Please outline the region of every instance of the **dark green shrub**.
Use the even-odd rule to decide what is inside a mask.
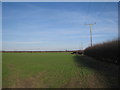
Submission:
[[[91,47],[89,47],[84,50],[84,54],[91,57],[102,60],[111,62],[116,63],[118,63],[118,42],[120,41],[116,40],[112,40],[114,41],[104,42],[106,43],[97,44]]]

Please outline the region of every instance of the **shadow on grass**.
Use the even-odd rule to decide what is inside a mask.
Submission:
[[[114,64],[103,62],[99,61],[89,57],[85,56],[74,56],[74,60],[78,67],[82,67],[80,66],[85,67],[92,69],[94,72],[95,70],[95,73],[100,75],[100,76],[104,77],[104,78],[106,82],[107,87],[114,88],[118,88],[119,87],[118,82],[118,78],[119,74],[118,76],[119,68],[120,67]]]

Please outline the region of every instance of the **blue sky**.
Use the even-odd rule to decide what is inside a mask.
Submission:
[[[2,51],[2,3],[0,1],[0,51]]]
[[[84,25],[86,24],[90,24],[96,22],[96,24],[92,27],[93,35],[93,44],[104,42],[109,40],[116,39],[118,36],[118,3],[108,2],[102,2],[104,3],[96,2],[89,2],[81,2],[77,3],[69,2],[64,3],[56,2],[44,2],[46,3],[41,2],[29,3],[27,2],[11,3],[6,2],[2,3],[2,24],[3,46],[3,50],[71,50],[82,49],[88,47],[90,44],[90,33],[89,26]]]

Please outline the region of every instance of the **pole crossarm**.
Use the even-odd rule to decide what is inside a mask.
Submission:
[[[87,25],[95,25],[93,24],[84,24]]]

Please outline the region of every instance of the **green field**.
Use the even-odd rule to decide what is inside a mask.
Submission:
[[[101,88],[114,87],[118,87],[118,66],[115,65],[110,63],[101,62],[85,56],[70,55],[72,54],[66,52],[62,53],[3,53],[2,58],[3,71],[2,75],[3,81],[2,80],[3,88]]]

